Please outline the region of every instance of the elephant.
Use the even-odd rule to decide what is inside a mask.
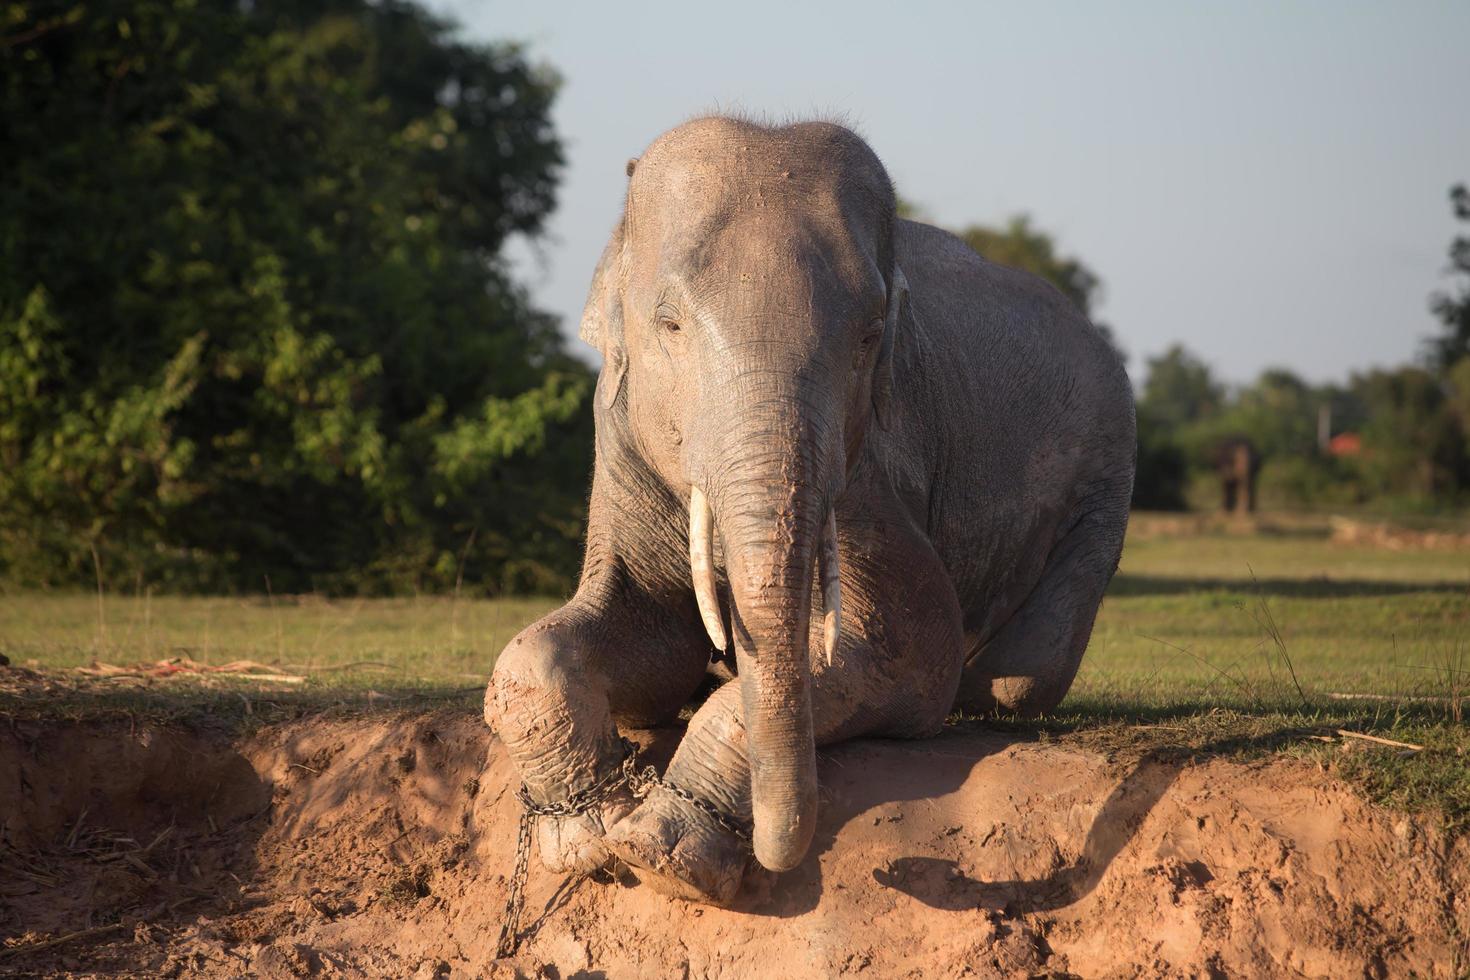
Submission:
[[[1248,437],[1236,435],[1221,440],[1215,448],[1215,470],[1221,481],[1222,499],[1222,511],[1227,514],[1247,515],[1255,511],[1257,498],[1257,478],[1262,465],[1262,460],[1252,441]]]
[[[595,271],[579,329],[604,358],[594,395],[595,449],[583,569],[573,598],[514,637],[496,661],[484,711],[521,777],[543,864],[552,871],[589,872],[620,859],[639,880],[688,901],[731,904],[753,859],[774,873],[796,868],[810,847],[818,809],[816,748],[860,736],[933,737],[954,711],[1031,716],[1054,710],[1072,683],[1123,545],[1136,456],[1133,392],[1118,354],[1073,304],[1040,278],[986,261],[948,232],[898,216],[894,186],[876,154],[854,131],[828,120],[776,124],[712,115],[670,129],[628,164],[624,210]],[[733,669],[695,710],[661,780],[638,788],[628,778],[622,729],[653,726],[676,716],[706,680],[710,663],[733,656]]]

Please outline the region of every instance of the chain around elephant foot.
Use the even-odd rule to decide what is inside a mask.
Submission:
[[[712,806],[671,784],[661,781],[647,790],[643,804],[610,829],[605,843],[628,865],[639,879],[660,892],[691,901],[727,906],[737,894],[751,853],[748,832]]]
[[[641,871],[640,877],[661,892],[694,901],[726,905],[738,890],[750,853],[750,834],[745,828],[711,804],[660,778],[652,766],[640,768],[637,745],[623,738],[624,756],[619,766],[603,774],[592,786],[570,795],[566,800],[548,804],[535,802],[523,784],[515,794],[522,807],[516,853],[496,955],[509,956],[517,949],[531,841],[539,823],[542,855],[550,870],[593,871],[614,854]],[[557,847],[566,842],[565,831],[595,820],[599,834],[595,850],[579,851],[589,863],[575,867],[552,867],[546,852],[548,832]],[[606,819],[610,806],[628,817],[614,822]],[[644,803],[633,808],[634,798],[644,798]],[[614,845],[614,831],[624,830]],[[611,824],[612,830],[601,836],[603,829]]]
[[[507,904],[497,945],[497,956],[511,956],[519,944],[519,921],[524,902],[524,890],[533,835],[537,835],[542,860],[549,870],[586,874],[604,865],[612,856],[603,842],[604,829],[637,805],[633,791],[645,779],[656,779],[650,767],[647,778],[637,771],[637,746],[622,738],[624,756],[620,763],[600,776],[592,785],[569,795],[565,800],[538,804],[524,783],[514,793],[521,809],[514,869],[508,881]]]
[[[548,871],[586,874],[606,866],[612,855],[605,842],[606,831],[636,807],[638,802],[625,786],[620,786],[596,805],[583,812],[574,814],[542,814],[535,822],[535,833],[541,862]]]
[[[602,773],[593,784],[569,795],[566,799],[550,803],[539,803],[532,798],[529,788],[523,784],[515,793],[525,812],[535,817],[533,829],[542,865],[551,872],[589,873],[605,866],[612,856],[603,840],[607,830],[638,805],[635,793],[637,782],[637,748],[624,739],[622,760]]]

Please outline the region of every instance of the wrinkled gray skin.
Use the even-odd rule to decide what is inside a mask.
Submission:
[[[664,777],[752,830],[754,858],[777,872],[797,866],[811,843],[817,810],[815,747],[858,736],[930,737],[952,710],[1036,714],[1056,707],[1073,680],[1123,540],[1134,469],[1134,411],[1128,379],[1106,342],[1066,299],[1038,278],[986,262],[945,231],[896,217],[892,185],[876,155],[852,132],[827,122],[775,127],[711,117],[670,130],[632,164],[624,216],[596,269],[581,332],[605,357],[596,397],[597,446],[584,572],[572,601],[520,633],[498,659],[485,709],[536,801],[555,802],[598,781],[622,756],[616,725],[644,727],[673,717],[704,679],[712,650],[691,583],[690,487],[701,487],[713,512],[718,597],[739,673],[699,707]],[[617,855],[657,888],[695,900],[727,903],[740,885],[750,850],[705,813],[661,787],[640,801],[622,789],[587,815],[539,819],[540,854],[551,870],[590,870]],[[829,508],[835,508],[842,627],[830,666],[823,651],[823,596],[813,570]]]

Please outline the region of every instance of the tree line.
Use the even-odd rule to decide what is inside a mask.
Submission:
[[[1470,505],[1470,235],[1459,235],[1449,246],[1450,289],[1430,296],[1430,307],[1442,330],[1427,340],[1418,363],[1355,374],[1344,384],[1312,385],[1287,369],[1267,369],[1253,383],[1235,387],[1223,383],[1203,361],[1179,344],[1147,360],[1137,387],[1139,448],[1134,507],[1167,510],[1216,506],[1220,496],[1215,464],[1221,446],[1243,439],[1260,455],[1259,494],[1264,507],[1365,507],[1392,513],[1444,512]],[[1062,255],[1054,240],[1022,215],[1001,228],[969,227],[957,233],[982,256],[1040,274],[1091,315],[1102,280],[1079,259]],[[1470,190],[1459,184],[1449,194],[1456,219],[1470,223]],[[1112,341],[1115,335],[1106,324],[1097,324]]]

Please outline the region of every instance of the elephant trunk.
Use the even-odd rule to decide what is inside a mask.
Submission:
[[[815,530],[815,503],[779,487],[774,494],[763,489],[734,504],[725,539],[733,605],[732,617],[750,767],[755,856],[762,865],[778,872],[790,869],[800,861],[812,838],[816,814],[816,771],[808,645]]]
[[[713,534],[721,534],[732,599],[731,615],[751,776],[754,853],[761,865],[779,872],[795,867],[807,851],[815,829],[817,788],[809,648],[814,560],[819,556],[827,659],[835,645],[840,605],[835,529],[823,475],[828,455],[810,420],[801,420],[793,407],[735,437],[707,495],[696,484],[691,493],[691,569],[697,600],[713,642],[723,649],[725,636],[714,591],[712,566]]]

